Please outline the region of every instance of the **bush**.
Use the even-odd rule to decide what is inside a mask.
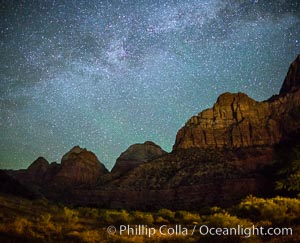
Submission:
[[[97,243],[100,242],[101,236],[100,232],[97,230],[91,230],[89,231],[84,231],[79,234],[78,237],[79,238],[81,242]]]
[[[44,235],[50,238],[52,234],[60,234],[62,230],[62,228],[60,225],[56,224],[52,221],[52,215],[48,213],[44,213],[40,218],[38,226],[39,231],[43,232]]]
[[[99,210],[95,208],[89,208],[82,207],[78,208],[78,210],[81,216],[82,215],[84,217],[92,217],[94,218],[99,217]]]
[[[116,210],[102,210],[100,213],[100,217],[99,215],[101,222],[105,225],[110,224],[117,225],[126,224],[130,223],[130,217],[129,213],[125,210],[118,211]]]
[[[132,213],[132,218],[131,223],[136,224],[141,224],[152,225],[154,223],[154,219],[152,215],[153,214],[141,212],[140,211],[136,211]]]
[[[17,234],[21,235],[23,234],[27,234],[29,230],[30,231],[31,231],[32,223],[30,221],[25,218],[17,218],[14,223],[14,227]]]
[[[277,178],[276,185],[276,189],[283,193],[285,195],[289,195],[296,196],[300,191],[300,150],[299,137],[293,144],[284,146],[277,151],[277,159],[275,163],[277,170],[276,176]]]
[[[296,220],[300,218],[300,200],[295,198],[286,198],[277,196],[277,197],[269,199],[258,198],[251,196],[249,196],[241,202],[238,207],[238,214],[245,217],[249,218],[255,221],[269,221],[276,225],[285,225],[290,224]]]
[[[78,215],[79,215],[78,211],[73,210],[66,207],[63,208],[64,213],[64,217],[66,221],[70,224],[76,224],[78,221]]]
[[[186,224],[199,224],[199,223],[201,220],[201,218],[199,214],[189,212],[185,211],[177,211],[175,215],[179,223]]]
[[[225,212],[223,213],[216,213],[212,215],[207,216],[205,222],[208,225],[215,227],[228,228],[232,227],[234,228],[238,226],[238,225],[242,225],[245,227],[250,227],[254,224],[252,222],[245,219],[241,219],[236,216],[233,216],[228,213],[229,212]]]
[[[157,218],[156,216],[155,222],[156,224],[160,224],[160,225],[164,224],[168,224],[169,222],[169,221],[160,216],[158,216]]]
[[[160,209],[157,213],[157,217],[161,217],[169,221],[170,223],[175,221],[175,212],[172,211],[168,209]]]

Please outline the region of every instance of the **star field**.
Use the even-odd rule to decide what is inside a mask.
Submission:
[[[251,97],[257,100],[263,100],[278,92],[291,62],[300,52],[300,1],[284,0],[270,1],[254,0],[145,1],[76,1],[0,1],[0,19],[0,168],[25,168],[39,156],[43,156],[49,161],[59,161],[63,154],[77,144],[94,152],[107,168],[111,169],[117,157],[130,145],[150,140],[158,144],[167,151],[171,151],[177,132],[191,116],[211,106],[222,92],[245,92]]]

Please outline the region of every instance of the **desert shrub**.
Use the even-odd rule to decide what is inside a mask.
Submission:
[[[175,212],[172,211],[168,209],[162,208],[164,209],[160,209],[157,213],[157,217],[161,217],[167,220],[171,223],[175,221]]]
[[[107,225],[113,223],[109,213],[108,210],[103,210],[105,209],[101,210],[100,209],[99,216],[100,221],[103,225]]]
[[[37,229],[39,232],[43,232],[43,234],[44,236],[49,238],[55,234],[61,234],[62,228],[62,226],[56,223],[52,220],[52,215],[48,213],[42,214],[37,225]]]
[[[276,189],[281,192],[285,195],[289,195],[296,196],[300,191],[300,149],[299,138],[295,138],[297,139],[292,144],[284,145],[278,149],[277,154],[277,158],[274,165],[276,169],[276,178],[277,176],[276,185]]]
[[[227,212],[223,212],[221,213],[216,213],[205,217],[205,223],[208,225],[215,227],[223,227],[221,228],[230,227],[237,227],[238,225],[242,225],[246,227],[250,227],[254,224],[252,222],[245,219],[237,218],[239,217],[231,215]]]
[[[69,207],[65,207],[63,208],[65,221],[69,224],[76,224],[78,221],[78,215],[79,215],[78,211],[67,208]]]
[[[285,179],[280,180],[276,181],[276,188],[279,190],[285,189],[289,191],[293,191],[298,192],[300,191],[300,160],[294,160],[293,163],[294,167],[291,167],[291,171],[287,176]]]
[[[155,223],[160,225],[164,224],[168,224],[170,222],[168,220],[163,218],[164,217],[158,216],[155,218]]]
[[[21,238],[28,239],[40,239],[40,240],[44,238],[43,235],[42,235],[34,230],[34,223],[29,220],[23,217],[17,217],[13,223],[13,224],[8,227],[7,232],[13,235],[19,235],[23,237]]]
[[[289,224],[299,219],[300,215],[300,200],[295,198],[287,198],[276,196],[278,197],[268,199],[258,198],[251,196],[249,196],[241,202],[238,206],[238,215],[249,218],[255,221],[269,221],[276,225],[283,225]]]
[[[99,216],[100,220],[104,225],[111,224],[115,225],[126,224],[130,223],[131,218],[130,217],[129,213],[125,210],[119,210],[121,211],[113,210],[101,210]]]
[[[144,216],[144,220],[145,224],[149,225],[153,225],[154,221],[153,215],[149,213],[146,213]]]
[[[187,211],[177,211],[175,215],[176,218],[179,223],[190,224],[200,224],[198,223],[202,220],[201,219],[200,215],[196,213],[192,213]]]
[[[152,225],[154,223],[154,219],[152,215],[153,214],[137,211],[136,211],[132,213],[132,216],[131,223],[136,224],[141,224]]]
[[[52,217],[51,215],[52,214],[46,213],[42,215],[41,215],[40,219],[40,223],[45,224],[49,224],[50,221]]]
[[[72,236],[75,238],[78,238],[80,241],[81,242],[93,243],[100,242],[101,238],[101,235],[99,231],[97,230],[86,230],[88,231],[78,232],[73,232]]]
[[[78,207],[79,214],[82,216],[87,217],[91,217],[96,218],[94,217],[99,217],[99,210],[95,208],[90,208],[80,207],[79,209]]]
[[[209,211],[209,214],[220,213],[226,213],[226,210],[222,209],[222,208],[215,206],[213,207],[211,207]]]
[[[129,213],[125,210],[120,210],[122,211],[112,211],[110,214],[111,218],[112,218],[114,223],[118,225],[119,224],[125,224],[130,222],[130,217]]]
[[[22,234],[29,230],[32,226],[32,223],[28,220],[25,218],[20,218],[18,217],[15,221],[14,223],[15,231],[18,234]]]

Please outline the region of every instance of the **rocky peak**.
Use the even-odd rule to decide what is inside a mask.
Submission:
[[[201,148],[220,148],[227,147],[231,148],[255,146],[269,146],[277,143],[291,132],[300,128],[300,123],[297,119],[297,111],[299,111],[300,101],[300,54],[292,64],[283,85],[279,96],[264,102],[258,102],[249,97],[245,94],[241,93],[231,94],[233,93],[225,93],[220,95],[213,107],[205,110],[194,116],[178,131],[173,149],[188,148],[196,147]]]
[[[300,85],[300,53],[295,60],[291,64],[286,77],[280,90],[280,95],[283,95],[289,92],[291,92],[297,89],[299,89]]]
[[[131,160],[148,161],[158,157],[166,153],[165,151],[161,149],[161,147],[156,144],[155,143],[150,141],[146,141],[145,143],[141,144],[135,144],[130,146],[127,150],[122,153],[118,159],[123,160]]]
[[[220,95],[216,103],[213,107],[213,116],[212,118],[216,120],[220,118],[224,120],[232,120],[232,119],[238,122],[242,120],[244,117],[248,117],[253,115],[257,115],[251,112],[251,110],[253,106],[257,106],[258,102],[257,102],[245,94],[243,93],[225,93],[221,95]],[[207,113],[207,112],[203,112],[199,115],[206,117]],[[209,115],[211,113],[209,112],[208,112]]]
[[[82,148],[78,146],[74,146],[73,148],[62,157],[62,162],[73,158],[75,158],[82,152],[87,150],[84,148]]]
[[[96,183],[99,178],[100,177],[108,172],[104,165],[100,162],[95,154],[89,151],[84,148],[80,148],[79,146],[75,146],[67,153],[63,156],[61,161],[61,165],[58,172],[54,177],[55,184],[67,184],[65,185],[74,184],[91,184]]]
[[[23,178],[26,181],[35,183],[40,184],[43,182],[45,175],[47,172],[50,166],[48,161],[44,158],[42,157],[38,157],[27,169],[25,175]]]
[[[32,174],[38,174],[36,175],[42,174],[46,172],[49,166],[49,163],[44,157],[40,157],[36,159],[27,169],[28,172]]]
[[[135,144],[130,146],[127,150],[123,152],[117,160],[115,165],[112,170],[113,174],[115,172],[124,173],[132,169],[142,163],[153,160],[166,154],[167,154],[167,152],[161,149],[161,147],[156,144],[155,143],[150,141],[146,141],[145,143],[141,144]]]

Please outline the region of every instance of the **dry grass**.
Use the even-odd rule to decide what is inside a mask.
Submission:
[[[129,212],[125,210],[108,210],[92,208],[72,208],[62,205],[51,203],[46,200],[42,200],[32,201],[11,196],[4,195],[0,195],[0,242],[103,242],[204,242],[299,242],[300,200],[286,198],[262,199],[253,197],[249,197],[245,199],[237,206],[227,210],[219,208],[212,208],[209,214],[205,215],[201,215],[197,212],[180,211],[174,212],[167,209],[162,209],[156,212],[147,212],[135,211]],[[239,224],[246,226],[262,224],[265,226],[277,226],[278,222],[286,224],[283,226],[292,226],[294,232],[293,236],[267,238],[253,237],[246,239],[242,237],[204,237],[199,234],[195,234],[191,236],[193,225],[200,225],[205,224],[214,227],[226,227],[235,226]],[[166,224],[171,227],[180,224],[184,227],[188,227],[188,236],[180,235],[162,235],[158,232],[150,238],[146,235],[120,235],[118,229],[115,235],[109,235],[106,230],[108,225],[115,225],[117,229],[120,224],[128,225],[143,224],[158,229],[161,225]]]

